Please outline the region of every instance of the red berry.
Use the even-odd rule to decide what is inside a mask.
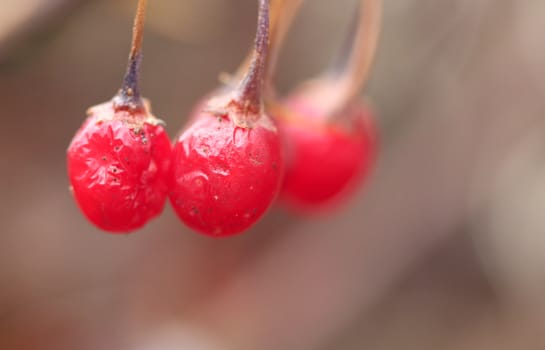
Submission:
[[[381,0],[360,0],[360,4],[345,45],[335,64],[319,77],[300,85],[290,97],[281,103],[275,103],[273,98],[270,105],[277,120],[284,142],[286,153],[286,174],[281,194],[286,203],[301,212],[308,213],[320,213],[346,200],[349,195],[355,192],[355,186],[367,178],[374,161],[377,149],[376,131],[370,111],[359,99],[359,93],[368,75],[376,48],[380,26]]]
[[[318,212],[322,209],[327,209],[341,202],[354,191],[354,187],[366,179],[373,164],[377,149],[376,134],[370,111],[363,103],[356,102],[344,110],[342,117],[328,122],[303,99],[289,101],[285,106],[289,111],[278,111],[284,116],[277,119],[280,130],[283,137],[286,151],[286,172],[282,190],[282,198],[292,207],[305,213]]]
[[[265,213],[277,196],[282,175],[282,162],[280,141],[275,125],[264,112],[262,95],[264,80],[266,58],[268,49],[269,19],[269,1],[261,0],[254,57],[250,68],[238,87],[215,93],[211,100],[206,102],[204,109],[200,108],[190,120],[192,125],[179,136],[174,146],[173,155],[173,175],[170,198],[175,211],[182,221],[192,228],[204,234],[216,237],[233,235],[248,229]]]
[[[128,67],[121,90],[111,101],[93,107],[88,110],[88,117],[73,139],[67,151],[67,159],[68,173],[74,196],[81,210],[92,223],[103,230],[115,233],[126,233],[142,227],[152,218],[162,212],[166,199],[170,175],[171,149],[170,141],[159,120],[150,113],[149,104],[140,97],[138,81],[146,0],[139,0],[133,33],[133,42]]]
[[[101,229],[112,232],[130,232],[143,226],[152,218],[160,214],[164,206],[168,190],[167,185],[171,148],[170,141],[163,127],[157,124],[157,119],[149,116],[145,111],[115,110],[113,102],[109,102],[90,109],[88,118],[73,139],[68,149],[68,172],[74,195],[82,211],[91,222]]]
[[[254,224],[267,210],[278,193],[282,164],[280,142],[276,131],[258,125],[252,128],[239,127],[232,122],[229,115],[216,116],[203,112],[198,116],[198,120],[178,138],[173,149],[174,183],[170,196],[171,203],[179,217],[190,227],[203,233],[218,236],[226,236],[244,231]]]

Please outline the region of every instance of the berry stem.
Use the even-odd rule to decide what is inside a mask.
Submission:
[[[141,51],[143,40],[143,33],[145,21],[146,10],[147,4],[147,0],[138,0],[137,10],[134,21],[133,30],[132,45],[131,49],[130,58],[133,59],[137,57]]]
[[[341,54],[339,62],[333,66],[331,73],[336,81],[336,85],[342,89],[345,101],[340,102],[342,105],[357,96],[368,79],[371,67],[375,57],[381,25],[382,11],[382,0],[361,0],[356,18],[352,26],[351,31],[347,39],[352,43],[351,48],[349,43],[345,44]]]
[[[115,99],[115,103],[117,107],[128,107],[132,109],[142,108],[144,105],[140,94],[139,83],[138,85],[140,67],[142,58],[142,49],[145,18],[147,4],[147,0],[139,0],[133,26],[132,41],[131,49],[128,61],[127,71],[124,77],[123,83],[121,88]]]
[[[350,102],[359,95],[361,89],[368,77],[376,51],[381,24],[382,6],[382,0],[360,0],[359,8],[355,20],[351,26],[351,30],[342,48],[340,55],[331,68],[327,69],[320,77],[306,82],[297,87],[293,95],[303,97],[325,116],[333,118]]]
[[[258,113],[263,110],[263,99],[264,81],[266,72],[266,68],[269,49],[269,0],[260,0],[259,5],[259,10],[257,30],[253,55],[251,63],[249,68],[241,81],[237,91],[237,95],[238,102],[246,108],[251,109]]]
[[[265,94],[273,93],[271,87],[273,78],[276,68],[280,50],[293,21],[297,14],[304,0],[271,0],[270,13],[270,41],[268,63],[266,69],[265,86],[266,90]],[[253,57],[253,50],[239,66],[234,76],[240,79],[248,69]]]

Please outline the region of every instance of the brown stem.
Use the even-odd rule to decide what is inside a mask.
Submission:
[[[325,116],[331,117],[341,110],[358,95],[368,77],[376,51],[381,24],[382,10],[382,0],[361,0],[356,20],[352,25],[346,43],[342,48],[340,56],[331,69],[327,70],[321,77],[301,84],[292,95],[296,96],[302,96]]]
[[[116,105],[121,106],[129,106],[132,108],[139,108],[143,107],[143,102],[141,98],[138,81],[140,68],[142,57],[142,49],[144,28],[147,0],[139,0],[133,26],[133,32],[131,49],[129,57],[127,69],[121,89],[116,98]]]
[[[304,0],[271,0],[270,13],[270,43],[268,63],[267,65],[266,72],[265,84],[271,84],[276,68],[280,50],[293,21],[297,14]],[[234,76],[236,79],[242,77],[248,69],[253,57],[253,52],[251,52],[239,66]]]
[[[263,91],[265,74],[269,48],[269,0],[260,0],[257,32],[255,42],[255,46],[251,64],[247,72],[243,78],[238,88],[238,101],[243,105],[260,111],[263,103]]]
[[[147,0],[139,0],[137,7],[137,12],[135,16],[133,28],[133,32],[132,45],[131,49],[130,58],[134,58],[133,59],[139,55],[141,51],[143,40],[143,36],[147,4]]]
[[[368,79],[371,67],[375,57],[381,25],[382,13],[382,0],[361,0],[358,13],[359,21],[353,34],[349,34],[354,38],[352,48],[347,58],[345,67],[339,72],[337,85],[342,86],[344,91],[346,100],[350,100],[359,94],[360,91]]]

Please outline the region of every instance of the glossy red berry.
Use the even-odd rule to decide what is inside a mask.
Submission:
[[[73,139],[68,149],[68,173],[74,196],[81,210],[92,223],[103,230],[113,232],[130,232],[143,226],[152,218],[160,214],[164,206],[168,190],[167,185],[171,148],[170,141],[165,131],[155,118],[151,117],[144,111],[116,110],[112,101],[90,109],[88,118]]]
[[[141,33],[145,0],[139,3],[132,53],[129,60],[129,66],[122,89],[111,101],[93,107],[88,110],[88,117],[74,137],[67,151],[67,160],[68,174],[73,194],[80,208],[89,221],[101,229],[114,233],[127,233],[142,227],[152,218],[160,214],[166,201],[171,158],[171,146],[170,141],[160,121],[151,114],[149,105],[140,97],[137,84],[137,78],[140,59]]]
[[[366,179],[374,162],[377,149],[377,140],[376,129],[370,111],[363,103],[355,102],[343,110],[341,118],[344,122],[334,119],[328,122],[306,101],[300,99],[287,102],[279,113],[284,116],[277,120],[284,141],[286,153],[286,169],[282,192],[282,199],[293,208],[301,212],[310,213],[319,213],[324,209],[329,209],[342,202]]]
[[[269,17],[267,0],[261,0],[255,53],[252,65],[238,87],[219,92],[199,110],[189,120],[193,122],[176,140],[173,151],[173,173],[170,200],[176,213],[184,223],[198,232],[215,237],[227,236],[240,233],[252,226],[262,217],[278,194],[283,166],[280,141],[276,127],[269,117],[264,113],[262,96],[265,62],[268,46]]]

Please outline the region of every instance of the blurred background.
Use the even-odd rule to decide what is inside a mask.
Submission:
[[[545,349],[545,214],[545,43],[543,39],[545,3],[531,0],[385,0],[384,29],[376,63],[366,94],[374,104],[381,130],[381,156],[371,180],[343,210],[329,217],[298,218],[276,207],[249,233],[232,239],[213,240],[193,233],[180,224],[169,208],[143,230],[129,236],[111,236],[98,231],[83,218],[69,194],[65,165],[65,151],[88,106],[110,99],[120,86],[127,58],[136,0],[1,0],[0,5],[0,193],[0,218],[3,224],[0,237],[0,349],[232,350],[304,349]],[[182,126],[194,103],[218,84],[218,74],[233,71],[249,49],[255,32],[257,4],[255,0],[150,0],[141,87],[172,136]],[[282,93],[324,68],[338,51],[357,1],[308,0],[295,23],[281,56],[277,82]]]

